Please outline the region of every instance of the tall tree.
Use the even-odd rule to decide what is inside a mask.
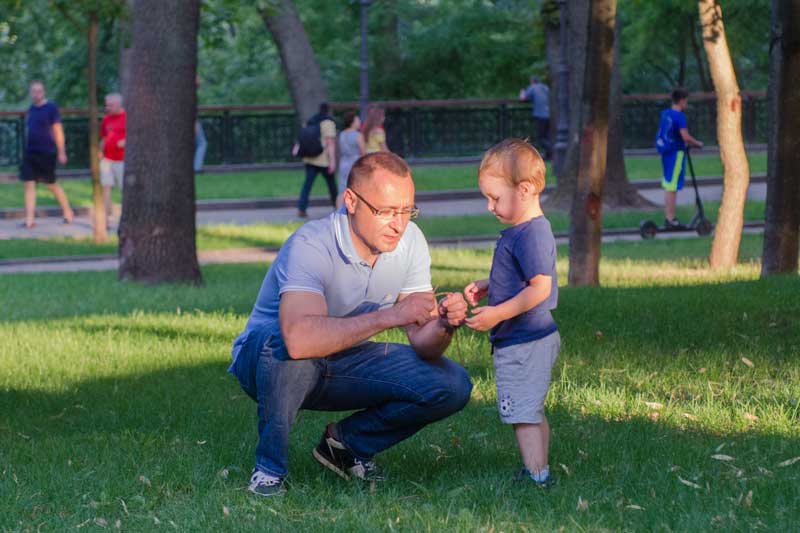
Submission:
[[[102,187],[100,183],[99,160],[99,112],[97,102],[98,33],[101,20],[112,21],[120,12],[123,6],[122,2],[118,0],[103,2],[99,0],[80,0],[68,2],[64,0],[53,0],[54,5],[63,16],[80,32],[86,36],[88,57],[86,63],[86,67],[88,86],[89,136],[88,140],[93,194],[93,235],[95,243],[101,243],[107,241],[107,224]]]
[[[797,273],[800,232],[800,123],[797,119],[800,114],[800,94],[796,89],[800,84],[800,4],[793,0],[772,0],[772,23],[770,55],[771,62],[769,92],[770,116],[769,121],[766,217],[762,263],[762,276],[779,273]]]
[[[653,206],[654,204],[642,196],[627,178],[624,155],[624,113],[620,61],[620,47],[621,21],[618,11],[614,31],[613,59],[610,86],[608,137],[608,147],[604,201],[605,205],[612,207],[640,207]]]
[[[195,208],[195,189],[193,169],[194,139],[194,124],[196,112],[196,73],[199,0],[184,0],[179,3],[160,0],[135,0],[133,16],[133,49],[129,93],[123,209],[119,232],[120,279],[152,283],[182,281],[201,283],[201,276],[196,253]]]
[[[744,146],[742,131],[742,110],[741,97],[726,38],[721,7],[716,0],[699,0],[698,4],[704,44],[717,97],[717,134],[721,158],[724,169],[723,186],[723,193],[709,261],[712,268],[731,267],[737,263],[746,197],[750,177],[749,166]]]
[[[579,109],[581,127],[579,167],[578,176],[571,213],[569,252],[569,285],[598,285],[602,226],[602,209],[608,148],[609,105],[616,8],[616,0],[592,0],[589,20],[582,105]]]
[[[328,101],[328,93],[311,44],[292,0],[280,0],[257,7],[268,30],[280,51],[281,62],[287,81],[292,100],[301,122],[304,122],[317,112],[320,103]]]

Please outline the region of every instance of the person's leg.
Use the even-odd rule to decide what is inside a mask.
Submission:
[[[256,400],[258,405],[258,432],[259,438],[256,450],[255,469],[279,478],[284,478],[288,472],[288,444],[289,434],[298,411],[306,400],[319,387],[323,364],[321,359],[291,360],[281,360],[273,358],[270,346],[271,337],[267,331],[252,333],[242,347],[233,366],[234,372],[245,392]]]
[[[203,172],[204,160],[207,149],[207,140],[201,123],[198,119],[197,123],[195,143],[196,143],[193,166],[195,172]]]
[[[682,181],[682,174],[685,167],[685,161],[684,152],[680,150],[672,154],[662,154],[662,166],[663,176],[661,185],[665,192],[665,221],[668,225],[675,220],[675,211],[677,191],[679,188],[679,182]]]
[[[326,180],[332,205],[336,206],[338,192],[337,185],[335,177],[335,173],[329,172],[327,168],[321,171]]]
[[[104,208],[104,212],[107,218],[111,216],[112,212],[111,191],[114,180],[112,166],[112,162],[106,158],[102,158],[99,165],[100,177],[100,183],[103,190]]]
[[[322,171],[322,168],[313,165],[305,164],[305,179],[298,202],[298,211],[301,216],[305,216],[308,206],[310,193],[315,179],[318,172]]]
[[[677,192],[665,190],[664,192],[665,210],[665,217],[666,221],[671,222],[675,219],[675,212]]]
[[[542,475],[545,468],[548,468],[549,434],[549,426],[546,417],[542,417],[542,421],[538,424],[526,423],[522,423],[514,424],[515,434],[525,467],[534,475]]]
[[[472,385],[464,368],[444,357],[429,361],[421,359],[410,346],[402,344],[378,343],[366,343],[355,348],[328,358],[321,395],[304,405],[306,409],[339,411],[362,409],[334,425],[335,436],[358,458],[368,460],[378,453],[409,437],[430,423],[443,419],[461,410],[469,400]]]
[[[50,190],[60,205],[65,222],[72,222],[74,217],[74,213],[69,204],[66,194],[61,186],[56,183],[48,183],[47,186]]]
[[[542,150],[542,157],[549,160],[550,156],[549,125],[549,119],[543,118],[537,118],[538,127],[537,138],[538,143]]]
[[[36,182],[33,180],[26,180],[24,183],[24,195],[25,217],[25,225],[29,228],[33,226],[35,222],[36,192]]]

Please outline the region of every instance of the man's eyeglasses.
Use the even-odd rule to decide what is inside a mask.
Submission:
[[[403,209],[384,208],[380,209],[375,207],[357,192],[352,189],[348,189],[369,208],[374,216],[383,220],[390,220],[398,216],[402,218],[407,218],[412,220],[417,218],[420,212],[419,208],[415,206],[411,208]]]

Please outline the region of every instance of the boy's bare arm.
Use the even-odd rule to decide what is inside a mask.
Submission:
[[[681,128],[680,131],[683,141],[693,147],[702,148],[704,144],[700,141],[699,141],[689,134],[688,128]]]
[[[549,297],[552,287],[552,276],[538,275],[529,280],[529,285],[512,298],[501,304],[496,307],[501,320],[507,320],[523,313],[533,308],[541,303]]]

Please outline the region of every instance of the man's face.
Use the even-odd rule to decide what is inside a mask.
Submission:
[[[40,104],[44,101],[45,97],[45,89],[43,85],[39,83],[34,83],[30,85],[29,92],[30,97],[31,101],[35,104]]]
[[[122,107],[120,99],[112,96],[106,96],[105,101],[105,110],[107,114],[117,114],[121,111]]]
[[[684,98],[678,102],[678,106],[680,110],[682,112],[686,110],[688,106],[688,98]]]
[[[355,237],[373,254],[391,252],[396,248],[411,218],[407,213],[414,205],[414,185],[410,176],[399,177],[384,169],[377,169],[370,180],[366,180],[356,185],[354,190],[365,199],[359,199],[351,189],[345,190],[345,204],[350,215],[351,227]],[[378,210],[392,210],[393,216],[376,215],[364,200]],[[399,214],[405,210],[406,214]]]

